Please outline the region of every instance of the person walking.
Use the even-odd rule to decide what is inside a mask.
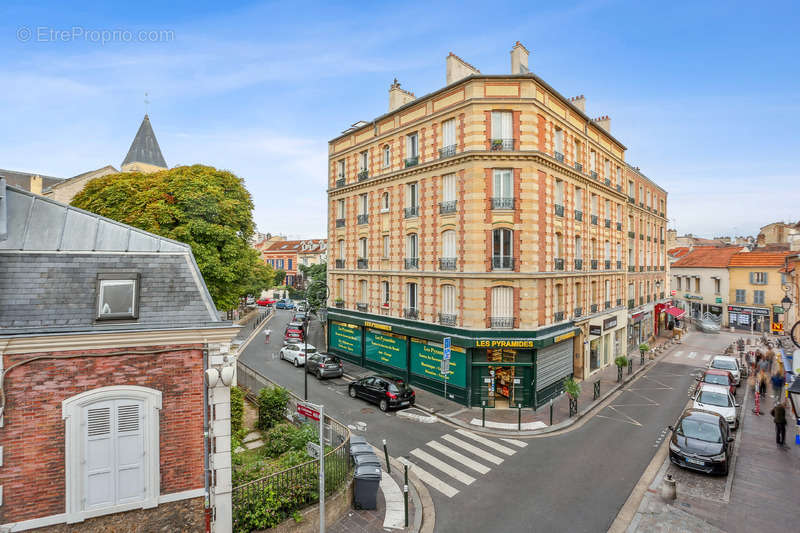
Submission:
[[[767,383],[768,379],[768,374],[764,369],[760,369],[757,377],[758,383],[758,394],[762,399],[766,398]]]
[[[265,343],[268,344],[270,340],[271,330],[268,328],[266,328],[264,332],[265,334]]]
[[[776,403],[770,413],[773,417],[776,429],[776,443],[780,448],[785,448],[786,419],[784,401]]]
[[[775,402],[779,402],[782,398],[783,389],[785,384],[785,379],[781,371],[779,366],[778,366],[772,376],[771,379],[773,390],[773,397]]]

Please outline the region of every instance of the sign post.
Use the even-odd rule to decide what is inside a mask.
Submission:
[[[310,456],[319,458],[319,485],[320,533],[325,533],[325,473],[324,458],[325,454],[324,429],[324,406],[306,402],[297,404],[297,412],[301,415],[319,422],[319,444],[307,443],[307,451]]]
[[[449,368],[451,352],[451,338],[446,336],[443,340],[443,356],[441,366],[441,373],[444,378],[444,394],[446,400],[447,398],[447,385],[449,374]]]

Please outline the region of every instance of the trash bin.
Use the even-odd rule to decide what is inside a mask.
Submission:
[[[373,510],[377,508],[377,493],[382,475],[381,467],[371,464],[365,464],[356,467],[354,474],[354,499],[353,504],[355,509],[362,509]]]
[[[381,463],[377,456],[373,453],[374,454],[362,454],[353,456],[354,463],[356,468],[360,466],[369,465],[376,466],[381,469],[382,467]]]
[[[360,444],[367,444],[367,441],[365,437],[357,435],[351,435],[350,439],[350,443],[351,445]]]
[[[375,454],[375,453],[371,445],[364,443],[360,443],[358,444],[351,444],[350,451],[351,456],[367,454]]]

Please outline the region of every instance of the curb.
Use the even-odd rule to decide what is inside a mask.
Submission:
[[[435,525],[435,510],[433,502],[429,492],[425,486],[410,468],[408,472],[409,484],[409,493],[417,511],[414,516],[414,523],[409,525],[409,529],[414,533],[432,533]],[[399,472],[404,471],[404,465],[395,458],[390,456],[390,463],[393,469]],[[382,451],[373,445],[372,447],[375,451],[381,463],[385,464],[385,457]]]
[[[253,331],[239,346],[235,356],[238,360],[239,354],[240,356],[252,340],[260,333],[263,328],[275,315],[274,309]]]
[[[403,410],[396,411],[398,417],[408,418],[423,423],[433,423],[437,422],[438,418],[434,415],[430,415],[426,416],[408,412]],[[426,409],[425,412],[429,412]]]

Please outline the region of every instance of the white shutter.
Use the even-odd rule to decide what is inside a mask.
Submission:
[[[442,313],[452,315],[456,314],[455,311],[455,287],[452,285],[443,285],[441,294],[442,302]]]
[[[119,400],[115,402],[117,417],[116,423],[117,487],[117,499],[116,503],[121,504],[143,500],[145,493],[144,466],[144,443],[142,425],[142,419],[143,403],[138,401]]]
[[[446,121],[442,125],[442,147],[448,147],[456,144],[455,139],[455,120],[451,119]]]
[[[442,257],[447,258],[456,258],[456,232],[453,230],[448,230],[442,233]]]
[[[512,116],[511,112],[502,112],[502,139],[512,139]]]
[[[83,462],[84,466],[85,498],[84,509],[89,509],[111,505],[115,502],[114,485],[114,446],[112,424],[113,401],[95,403],[91,408],[84,409],[85,441],[85,448]]]
[[[513,289],[510,287],[496,287],[492,289],[492,317],[503,318],[508,318],[513,317]]]
[[[456,201],[456,178],[455,174],[450,174],[442,176],[442,202]]]

